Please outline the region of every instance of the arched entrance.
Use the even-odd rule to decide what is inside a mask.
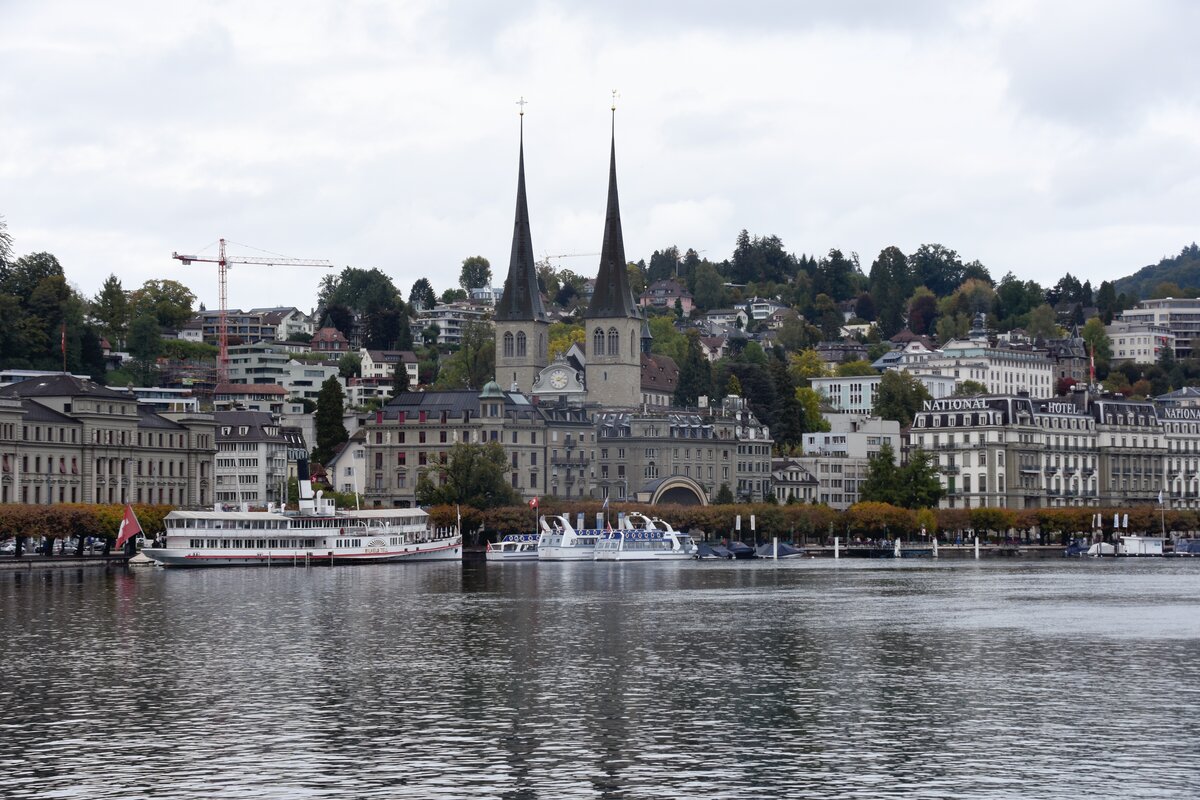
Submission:
[[[709,501],[705,490],[700,484],[690,477],[675,475],[656,480],[647,484],[639,495],[648,498],[644,501],[651,504],[708,505]]]

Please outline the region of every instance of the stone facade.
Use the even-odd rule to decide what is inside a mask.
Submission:
[[[65,374],[13,384],[0,390],[0,502],[38,503],[159,503],[187,507],[203,507],[213,502],[214,421],[211,415],[191,413],[157,413],[151,407],[139,405],[131,395]]]

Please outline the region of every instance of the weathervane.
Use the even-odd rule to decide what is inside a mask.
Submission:
[[[523,96],[519,97],[521,98],[515,103],[520,106],[519,115],[523,117],[524,111],[524,105],[526,105],[528,101],[525,100]]]

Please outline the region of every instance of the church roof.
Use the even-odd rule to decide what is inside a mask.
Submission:
[[[605,318],[641,318],[630,286],[624,248],[618,198],[615,161],[615,121],[610,156],[610,170],[606,216],[600,263],[594,291],[585,315],[588,319]]]
[[[519,153],[519,167],[514,229],[509,267],[502,295],[494,310],[495,319],[505,321],[541,321],[547,319],[538,285],[533,253],[526,194],[523,155],[523,118],[522,114],[522,129]]]

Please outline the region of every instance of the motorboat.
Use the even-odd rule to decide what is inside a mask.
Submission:
[[[505,536],[499,541],[494,543],[489,542],[486,547],[485,557],[487,561],[498,562],[529,561],[536,561],[539,557],[538,552],[539,534],[514,534]]]
[[[688,534],[674,530],[670,524],[658,518],[652,518],[637,512],[625,514],[616,530],[610,529],[603,532],[595,546],[594,561],[672,561],[696,559],[699,549]]]
[[[543,516],[538,520],[541,531],[537,545],[538,561],[592,561],[594,549],[604,531],[598,529],[576,530],[571,524],[566,515]]]
[[[727,548],[720,544],[710,545],[706,543],[698,543],[697,559],[732,559],[733,555]]]
[[[756,554],[758,558],[771,559],[781,559],[800,558],[806,555],[806,551],[791,544],[782,542],[761,544],[757,549]]]
[[[756,552],[754,548],[740,541],[729,542],[727,548],[734,559],[750,559],[756,557]]]

